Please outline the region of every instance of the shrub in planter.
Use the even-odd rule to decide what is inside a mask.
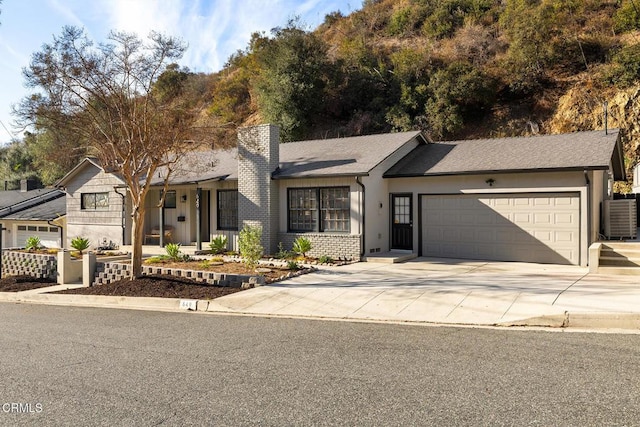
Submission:
[[[264,249],[261,244],[261,238],[262,230],[258,227],[246,226],[239,232],[239,250],[245,264],[251,267],[255,268],[263,254]]]
[[[294,241],[292,249],[296,254],[300,255],[305,258],[306,258],[306,253],[307,253],[311,250],[312,246],[312,245],[309,239],[304,237],[299,237]]]
[[[181,253],[180,248],[180,244],[178,243],[170,243],[166,244],[165,249],[168,258],[172,261],[180,261],[184,258]]]
[[[75,249],[82,255],[83,251],[89,248],[90,244],[90,243],[89,239],[81,237],[82,236],[77,236],[71,240],[71,247]]]
[[[39,237],[35,236],[31,236],[26,239],[25,245],[25,249],[31,252],[37,250],[41,247],[41,241]]]
[[[228,240],[226,236],[220,235],[211,240],[210,245],[209,244],[211,251],[215,254],[221,254],[225,252],[227,248],[227,242]]]

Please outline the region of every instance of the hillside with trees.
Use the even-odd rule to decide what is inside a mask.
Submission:
[[[173,97],[187,97],[195,105],[203,105],[198,124],[211,135],[211,144],[220,147],[233,146],[237,127],[266,122],[280,124],[284,141],[421,129],[435,140],[528,135],[534,133],[555,133],[604,128],[604,104],[608,112],[608,126],[621,128],[629,168],[640,158],[640,0],[365,0],[362,9],[345,16],[338,12],[327,15],[320,27],[311,30],[294,20],[268,34],[254,33],[247,47],[233,55],[221,71],[213,74],[191,73],[187,68],[169,67],[156,82],[156,90]],[[46,183],[52,183],[79,158],[87,154],[83,140],[42,120],[26,137],[3,150],[0,170],[4,176],[36,174]],[[64,144],[64,154],[50,148]]]

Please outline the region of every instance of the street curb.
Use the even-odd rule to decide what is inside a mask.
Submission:
[[[342,317],[298,316],[280,316],[276,314],[263,313],[241,312],[225,307],[214,300],[197,300],[166,298],[84,295],[33,293],[27,294],[20,292],[0,292],[0,301],[6,302],[43,304],[69,306],[144,310],[149,311],[159,311],[182,312],[190,311],[220,315],[228,315],[270,317],[290,317],[321,320],[369,322],[375,323],[386,322],[413,324],[457,326],[498,327],[504,328],[515,327],[528,327],[560,329],[623,330],[631,330],[640,331],[640,313],[607,313],[601,312],[583,313],[565,312],[564,314],[546,315],[534,317],[513,321],[490,324],[482,323],[453,323],[434,320],[399,322],[394,319],[356,318]],[[196,309],[185,309],[182,302],[189,302],[188,306]]]
[[[0,292],[0,301],[23,303],[34,303],[54,305],[92,307],[134,309],[154,311],[189,311],[180,307],[181,299],[165,298],[137,297],[85,295],[49,294],[44,293],[38,294],[25,294],[5,292]],[[199,311],[204,311],[208,305],[208,301],[195,300]]]
[[[578,313],[566,311],[563,315],[551,315],[535,317],[515,321],[500,323],[496,326],[503,326],[507,327],[512,326],[544,327],[571,329],[619,329],[640,331],[640,313],[615,313],[593,312]]]

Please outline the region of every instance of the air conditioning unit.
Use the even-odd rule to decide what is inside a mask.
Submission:
[[[628,238],[635,239],[637,235],[637,228],[636,199],[620,199],[618,200],[605,200],[603,206],[604,235],[609,239],[617,239]]]

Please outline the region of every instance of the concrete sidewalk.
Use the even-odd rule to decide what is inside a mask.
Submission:
[[[640,277],[594,275],[582,267],[419,258],[403,264],[358,263],[339,267],[323,267],[317,272],[289,279],[285,281],[240,292],[210,301],[190,301],[197,310],[213,313],[351,320],[469,325],[542,326],[596,329],[621,329],[640,332]],[[188,305],[176,299],[54,295],[43,293],[51,289],[45,288],[40,290],[0,294],[0,300],[22,302],[178,311]]]

